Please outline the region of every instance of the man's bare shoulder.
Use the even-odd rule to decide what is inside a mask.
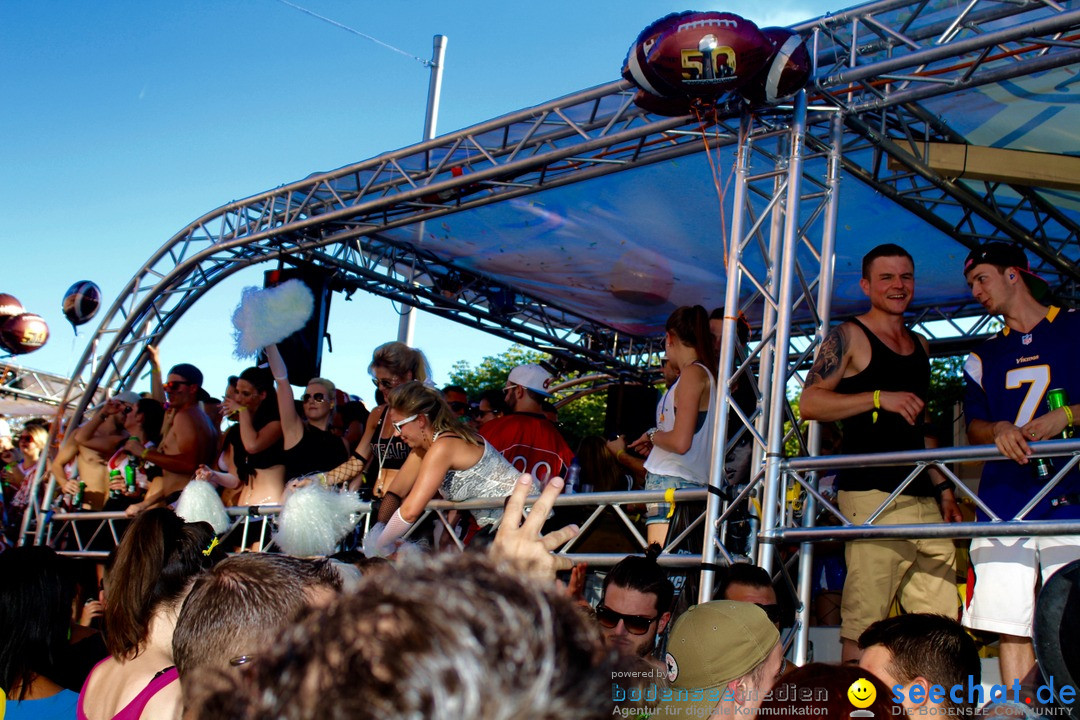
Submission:
[[[173,415],[172,432],[195,433],[199,433],[212,432],[209,418],[203,410],[199,406],[195,406],[179,410]]]

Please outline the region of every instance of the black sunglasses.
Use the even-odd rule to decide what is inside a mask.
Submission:
[[[456,412],[467,411],[470,407],[469,403],[465,402],[456,401],[454,402],[449,402],[448,405],[452,410]]]
[[[181,386],[186,386],[194,384],[186,381],[169,381],[164,383],[162,387],[166,391],[171,391]]]
[[[323,403],[328,401],[326,395],[323,393],[316,393],[312,394],[308,393],[304,393],[301,397],[301,401],[305,403],[309,400],[313,400],[317,403]]]
[[[780,624],[782,620],[782,611],[780,605],[776,604],[770,604],[754,603],[765,612],[771,623]]]
[[[621,619],[628,633],[635,635],[642,635],[647,633],[653,622],[657,621],[660,616],[648,617],[633,615],[622,614],[608,608],[602,604],[596,606],[596,618],[601,625],[606,628],[615,628]]]

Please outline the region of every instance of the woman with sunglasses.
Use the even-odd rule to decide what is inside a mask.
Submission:
[[[30,502],[30,490],[37,472],[39,461],[48,441],[48,427],[42,424],[27,422],[17,439],[17,445],[21,460],[14,450],[4,450],[0,458],[3,464],[3,475],[4,497],[7,507],[7,529],[10,538],[14,541],[20,530],[23,515]],[[44,491],[44,481],[39,486],[39,495]]]
[[[385,498],[388,502],[379,502],[378,519],[385,522],[394,511],[400,501],[410,491],[411,483],[398,475],[410,453],[410,448],[395,432],[387,417],[385,398],[394,388],[411,381],[427,383],[431,373],[427,360],[422,352],[399,342],[388,342],[376,348],[368,369],[376,388],[376,398],[379,404],[369,415],[363,437],[347,461],[327,473],[325,482],[332,485],[348,482],[350,491],[359,489],[365,473],[371,486],[371,498],[381,501]]]
[[[268,393],[273,390],[274,380],[269,370],[251,366],[241,373],[237,382],[237,398],[226,398],[221,404],[227,415],[237,415],[239,431],[232,436],[232,455],[242,487],[236,502],[241,506],[276,504],[281,503],[285,480],[282,424],[279,417],[277,403],[265,401]]]
[[[335,384],[324,378],[314,378],[309,381],[301,398],[303,409],[303,419],[297,411],[285,363],[276,345],[271,345],[264,348],[271,372],[276,382],[277,405],[282,429],[285,464],[285,477],[291,479],[337,467],[348,459],[348,450],[344,440],[330,431],[330,424],[335,405]]]
[[[429,501],[439,492],[445,499],[457,502],[478,498],[503,497],[510,495],[521,473],[467,424],[462,423],[438,391],[414,380],[391,391],[386,413],[395,432],[412,450],[401,476],[411,476],[410,491],[374,541],[374,548],[381,554],[392,552],[397,542],[420,517]],[[503,516],[501,508],[472,510],[472,515],[481,528],[493,525]],[[539,484],[534,482],[533,492],[540,493]]]

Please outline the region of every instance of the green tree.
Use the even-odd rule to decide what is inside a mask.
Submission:
[[[475,397],[485,390],[504,387],[511,370],[517,365],[548,360],[549,356],[515,344],[501,355],[485,357],[475,369],[467,361],[458,361],[452,367],[450,374],[450,383],[462,386],[470,397]],[[559,408],[559,419],[560,429],[570,446],[575,449],[584,436],[603,433],[607,396],[607,391],[583,396]],[[573,379],[579,373],[573,373],[561,380]]]
[[[475,369],[466,361],[458,361],[452,367],[450,374],[450,383],[462,386],[470,397],[475,397],[485,390],[504,387],[511,370],[518,365],[546,360],[548,356],[518,345],[514,345],[501,355],[485,357]]]

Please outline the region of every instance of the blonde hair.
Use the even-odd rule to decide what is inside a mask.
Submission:
[[[43,453],[48,445],[48,438],[49,432],[48,427],[36,422],[28,422],[24,424],[22,432],[28,434],[32,437],[35,444],[42,448]]]
[[[330,403],[332,408],[336,406],[336,387],[334,383],[328,379],[320,377],[314,377],[308,381],[307,385],[317,384],[325,387],[329,395],[328,400]]]
[[[426,386],[421,381],[409,381],[390,391],[388,399],[389,407],[406,416],[422,414],[428,418],[434,433],[452,433],[459,436],[469,444],[482,447],[484,442],[478,433],[460,419],[451,409],[439,391]]]
[[[392,341],[379,346],[373,352],[372,361],[368,368],[368,373],[374,375],[373,370],[377,367],[385,368],[395,375],[402,378],[408,373],[412,373],[412,379],[422,382],[427,382],[431,375],[430,367],[422,351],[412,348],[401,342]]]

